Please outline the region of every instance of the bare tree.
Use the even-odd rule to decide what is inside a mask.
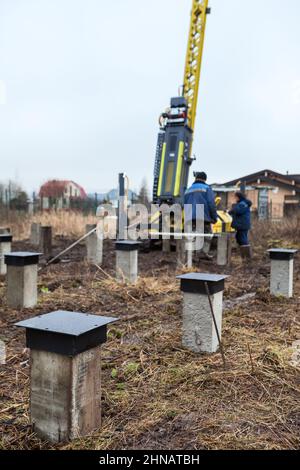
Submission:
[[[142,182],[140,190],[138,196],[138,201],[139,203],[145,205],[146,207],[150,207],[149,192],[146,178],[144,178]]]
[[[26,209],[27,202],[28,196],[26,192],[18,182],[12,181],[10,180],[6,183],[0,181],[0,206],[6,206],[13,209]]]

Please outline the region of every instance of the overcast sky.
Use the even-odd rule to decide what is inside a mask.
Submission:
[[[133,188],[138,188],[144,176],[151,187],[159,115],[182,83],[190,11],[192,0],[29,0],[0,0],[0,180],[17,179],[29,190],[37,189],[42,182],[49,178],[73,179],[89,191],[100,191],[116,186],[118,172],[127,172]],[[194,149],[197,159],[194,169],[207,171],[211,182],[220,182],[265,168],[281,171],[300,172],[300,0],[265,0],[255,3],[244,0],[211,0],[212,14],[208,19]]]

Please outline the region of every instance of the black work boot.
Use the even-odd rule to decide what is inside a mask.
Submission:
[[[240,246],[240,250],[241,256],[243,260],[251,260],[252,258],[252,250],[251,245],[243,245],[245,246]]]

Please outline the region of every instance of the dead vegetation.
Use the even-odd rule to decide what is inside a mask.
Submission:
[[[59,236],[79,238],[85,233],[85,225],[96,223],[97,221],[96,217],[91,215],[85,215],[79,212],[65,211],[52,211],[40,213],[32,216],[23,213],[23,212],[11,211],[6,216],[1,218],[1,213],[0,216],[0,226],[10,226],[15,240],[24,240],[29,238],[31,223],[36,222],[46,226],[51,225],[55,234]]]
[[[6,342],[8,352],[7,363],[0,368],[1,385],[0,449],[46,449],[54,447],[38,439],[31,429],[28,413],[29,370],[28,365],[28,353],[24,348],[24,334],[13,327],[14,321],[59,309],[74,310],[119,317],[120,321],[110,328],[108,343],[103,347],[102,400],[103,427],[88,437],[55,447],[63,449],[293,449],[300,447],[299,365],[292,365],[293,343],[300,339],[299,297],[300,293],[299,268],[296,262],[295,298],[290,300],[271,297],[268,292],[269,261],[264,253],[270,241],[284,237],[286,243],[294,243],[294,230],[285,237],[283,230],[276,231],[275,226],[259,231],[260,238],[255,234],[256,252],[253,266],[244,268],[236,255],[232,267],[225,271],[231,275],[226,286],[223,336],[228,366],[224,372],[221,355],[200,356],[183,349],[181,342],[181,294],[175,277],[176,265],[174,254],[166,255],[159,253],[140,255],[140,270],[141,278],[136,286],[121,286],[114,281],[114,258],[111,243],[106,243],[104,264],[101,270],[73,260],[84,256],[84,246],[72,254],[70,263],[61,263],[41,272],[39,280],[40,299],[37,307],[30,311],[13,311],[6,308],[4,280],[0,284],[0,338]],[[219,272],[224,271],[208,262],[202,262],[201,270]],[[57,251],[61,248],[62,240],[57,238]],[[15,244],[17,249],[27,244]]]

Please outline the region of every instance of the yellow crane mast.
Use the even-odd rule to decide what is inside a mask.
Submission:
[[[207,16],[210,12],[208,5],[209,0],[193,0],[185,68],[183,90],[182,96],[172,98],[170,107],[160,117],[160,130],[157,143],[154,174],[153,201],[160,204],[167,203],[167,204],[182,203],[185,192],[187,188],[190,168],[193,161],[192,154],[193,134],[196,116],[201,69]]]
[[[188,126],[194,131],[197,108],[200,78],[205,35],[207,14],[211,12],[208,6],[209,0],[194,0],[192,8],[187,51],[186,57],[184,79],[183,94],[187,101],[188,105]]]
[[[190,168],[194,160],[192,153],[193,138],[197,109],[200,78],[204,46],[207,17],[210,13],[209,0],[193,0],[185,65],[182,96],[172,98],[170,107],[160,116],[160,131],[158,137],[155,160],[153,194],[153,202],[158,205],[165,204],[184,204],[184,195],[188,186]],[[232,231],[231,224],[231,218],[226,212],[218,210],[219,221],[213,227],[214,232]],[[151,223],[161,223],[159,210],[151,219]]]

